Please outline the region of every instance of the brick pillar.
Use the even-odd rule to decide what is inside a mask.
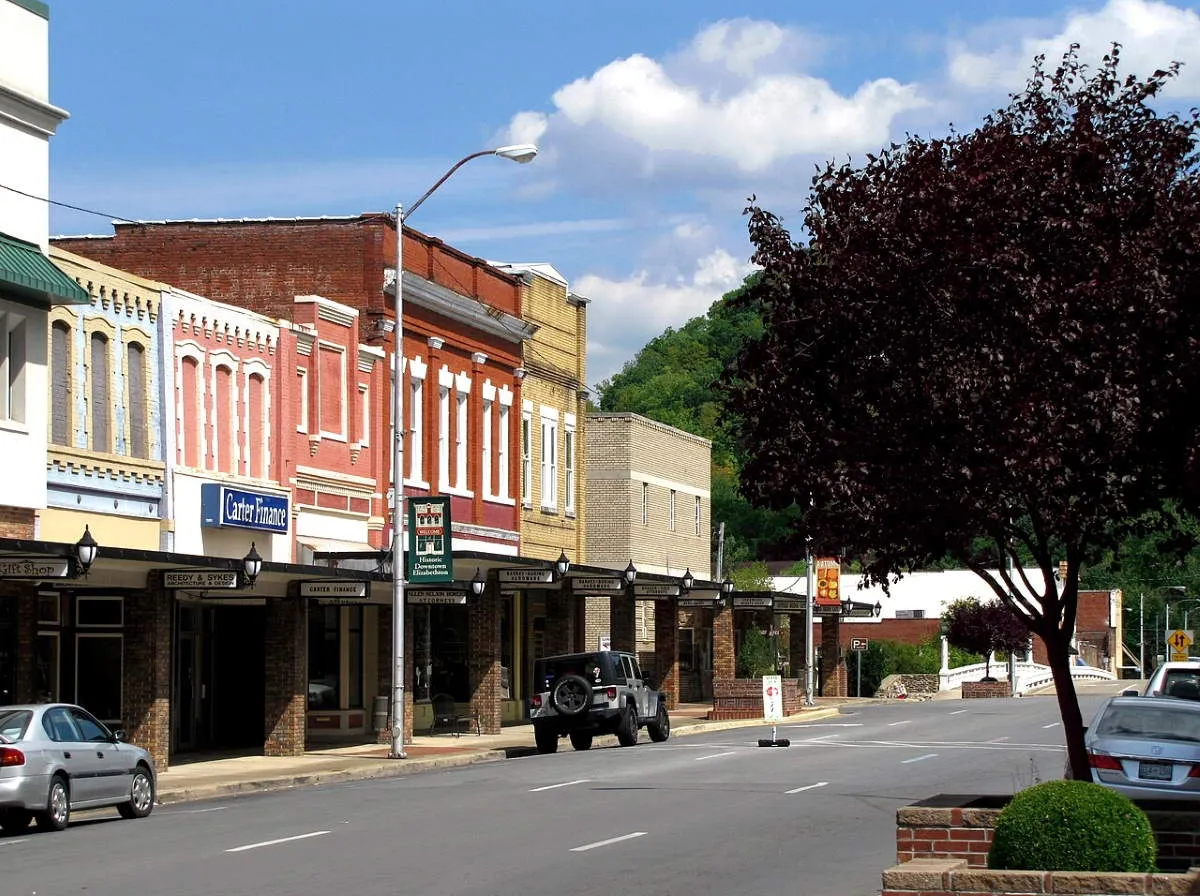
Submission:
[[[376,743],[391,745],[392,648],[392,626],[393,614],[391,606],[379,606],[377,613],[377,663],[376,668],[377,694],[388,696],[388,714],[384,727],[376,729]]]
[[[807,677],[806,671],[808,634],[805,630],[806,619],[804,614],[792,614],[789,620],[789,641],[790,669],[792,677],[799,679],[801,696],[806,696],[805,692]]]
[[[846,669],[840,647],[840,616],[825,616],[822,620],[822,652],[821,667],[823,683],[821,692],[823,696],[848,696]]]
[[[307,605],[298,595],[298,585],[290,582],[286,598],[266,598],[264,756],[295,756],[303,754],[305,747],[307,692]]]
[[[574,636],[574,621],[575,617],[574,604],[575,599],[571,591],[570,579],[562,583],[561,590],[545,590],[546,623],[545,634],[545,651],[547,655],[565,654],[573,652]]]
[[[609,599],[609,619],[611,643],[611,649],[628,652],[636,654],[636,619],[635,602],[631,592],[627,591],[611,595]]]
[[[471,712],[479,719],[481,732],[492,734],[500,733],[502,716],[501,699],[500,627],[501,615],[497,584],[490,575],[488,585],[481,597],[469,596],[468,601],[469,654],[468,659],[472,689]]]
[[[152,570],[148,575],[145,590],[127,592],[124,601],[124,644],[122,689],[123,715],[122,724],[129,740],[151,753],[158,771],[167,770],[170,750],[170,713],[173,597],[162,588],[162,570]]]
[[[655,641],[655,672],[659,680],[659,689],[666,695],[667,707],[672,709],[678,706],[680,696],[678,660],[678,611],[677,598],[654,601]]]
[[[7,586],[0,600],[16,600],[16,670],[15,691],[9,702],[16,703],[33,703],[39,701],[35,669],[35,644],[37,633],[37,601],[36,586],[31,583],[14,583]],[[62,697],[61,693],[53,695],[53,699],[58,700]]]
[[[713,608],[713,651],[714,681],[736,678],[736,662],[734,638],[734,612],[731,606],[724,608]]]

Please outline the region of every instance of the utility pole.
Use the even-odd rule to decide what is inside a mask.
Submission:
[[[725,522],[720,522],[718,529],[718,537],[717,556],[715,580],[718,582],[723,582],[723,555],[725,528]]]

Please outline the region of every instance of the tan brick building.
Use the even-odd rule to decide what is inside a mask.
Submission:
[[[587,557],[590,565],[623,570],[631,561],[639,572],[681,577],[689,569],[697,581],[711,579],[711,441],[632,413],[606,413],[587,416]],[[680,698],[686,703],[706,696],[712,667],[712,612],[707,609],[680,609],[677,620]],[[655,657],[656,615],[661,615],[658,601],[635,601],[632,634],[644,667],[656,669],[664,664]],[[619,647],[610,598],[588,598],[584,632],[585,643],[592,647],[605,635],[612,637],[614,649]]]

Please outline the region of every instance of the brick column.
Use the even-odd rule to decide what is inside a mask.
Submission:
[[[561,590],[548,590],[544,591],[546,612],[545,651],[547,655],[565,654],[573,652],[574,636],[574,598],[570,588],[570,579],[562,583]]]
[[[307,692],[307,605],[298,595],[298,584],[289,583],[288,596],[281,598],[267,597],[266,602],[264,756],[295,756],[303,754],[305,747]]]
[[[792,614],[789,620],[789,641],[790,669],[792,677],[799,679],[801,695],[805,695],[805,690],[807,678],[806,671],[808,634],[805,630],[806,619],[804,614]]]
[[[10,697],[12,703],[33,703],[39,700],[35,670],[35,645],[37,633],[37,601],[36,586],[31,583],[13,583],[5,587],[5,593],[0,596],[0,600],[16,600],[16,668],[15,693]],[[53,695],[54,700],[62,699],[61,693]]]
[[[497,584],[489,574],[488,586],[481,597],[468,596],[469,655],[468,660],[472,690],[471,705],[472,712],[479,719],[481,732],[492,734],[501,733],[501,719],[500,604]]]
[[[612,650],[625,651],[636,654],[636,620],[635,603],[631,591],[612,594],[609,599],[609,618],[611,645]]]
[[[148,575],[145,590],[127,592],[124,601],[124,642],[122,690],[123,714],[122,724],[129,740],[150,752],[160,773],[168,768],[170,748],[170,715],[173,596],[162,588],[162,570],[152,570]]]
[[[677,598],[654,601],[655,641],[655,671],[659,680],[659,689],[666,695],[667,707],[673,709],[679,705],[680,691],[678,660],[678,611]]]
[[[732,607],[713,608],[713,651],[714,681],[719,680],[732,679],[736,677],[736,662],[734,638],[734,612]]]
[[[831,616],[822,617],[822,650],[821,667],[823,682],[821,692],[823,696],[848,696],[846,669],[840,650],[840,616]]]
[[[392,626],[393,614],[391,606],[379,606],[377,613],[377,648],[376,652],[377,660],[376,670],[377,694],[388,696],[388,713],[385,726],[376,730],[376,744],[391,744],[392,649]]]

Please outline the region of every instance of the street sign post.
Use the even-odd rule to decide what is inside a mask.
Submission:
[[[855,652],[857,657],[856,668],[856,686],[855,697],[861,697],[861,677],[862,655],[869,645],[869,639],[865,638],[852,638],[850,646],[851,650]]]
[[[777,736],[777,723],[783,720],[784,716],[782,685],[782,677],[778,675],[764,675],[762,681],[762,687],[764,711],[764,719],[772,723],[772,734],[770,739],[760,739],[757,745],[761,747],[785,747],[790,746],[790,740],[786,739],[780,740]]]
[[[1194,641],[1191,632],[1184,630],[1175,630],[1168,639],[1168,643],[1171,649],[1171,661],[1186,661],[1189,657],[1189,649]]]

